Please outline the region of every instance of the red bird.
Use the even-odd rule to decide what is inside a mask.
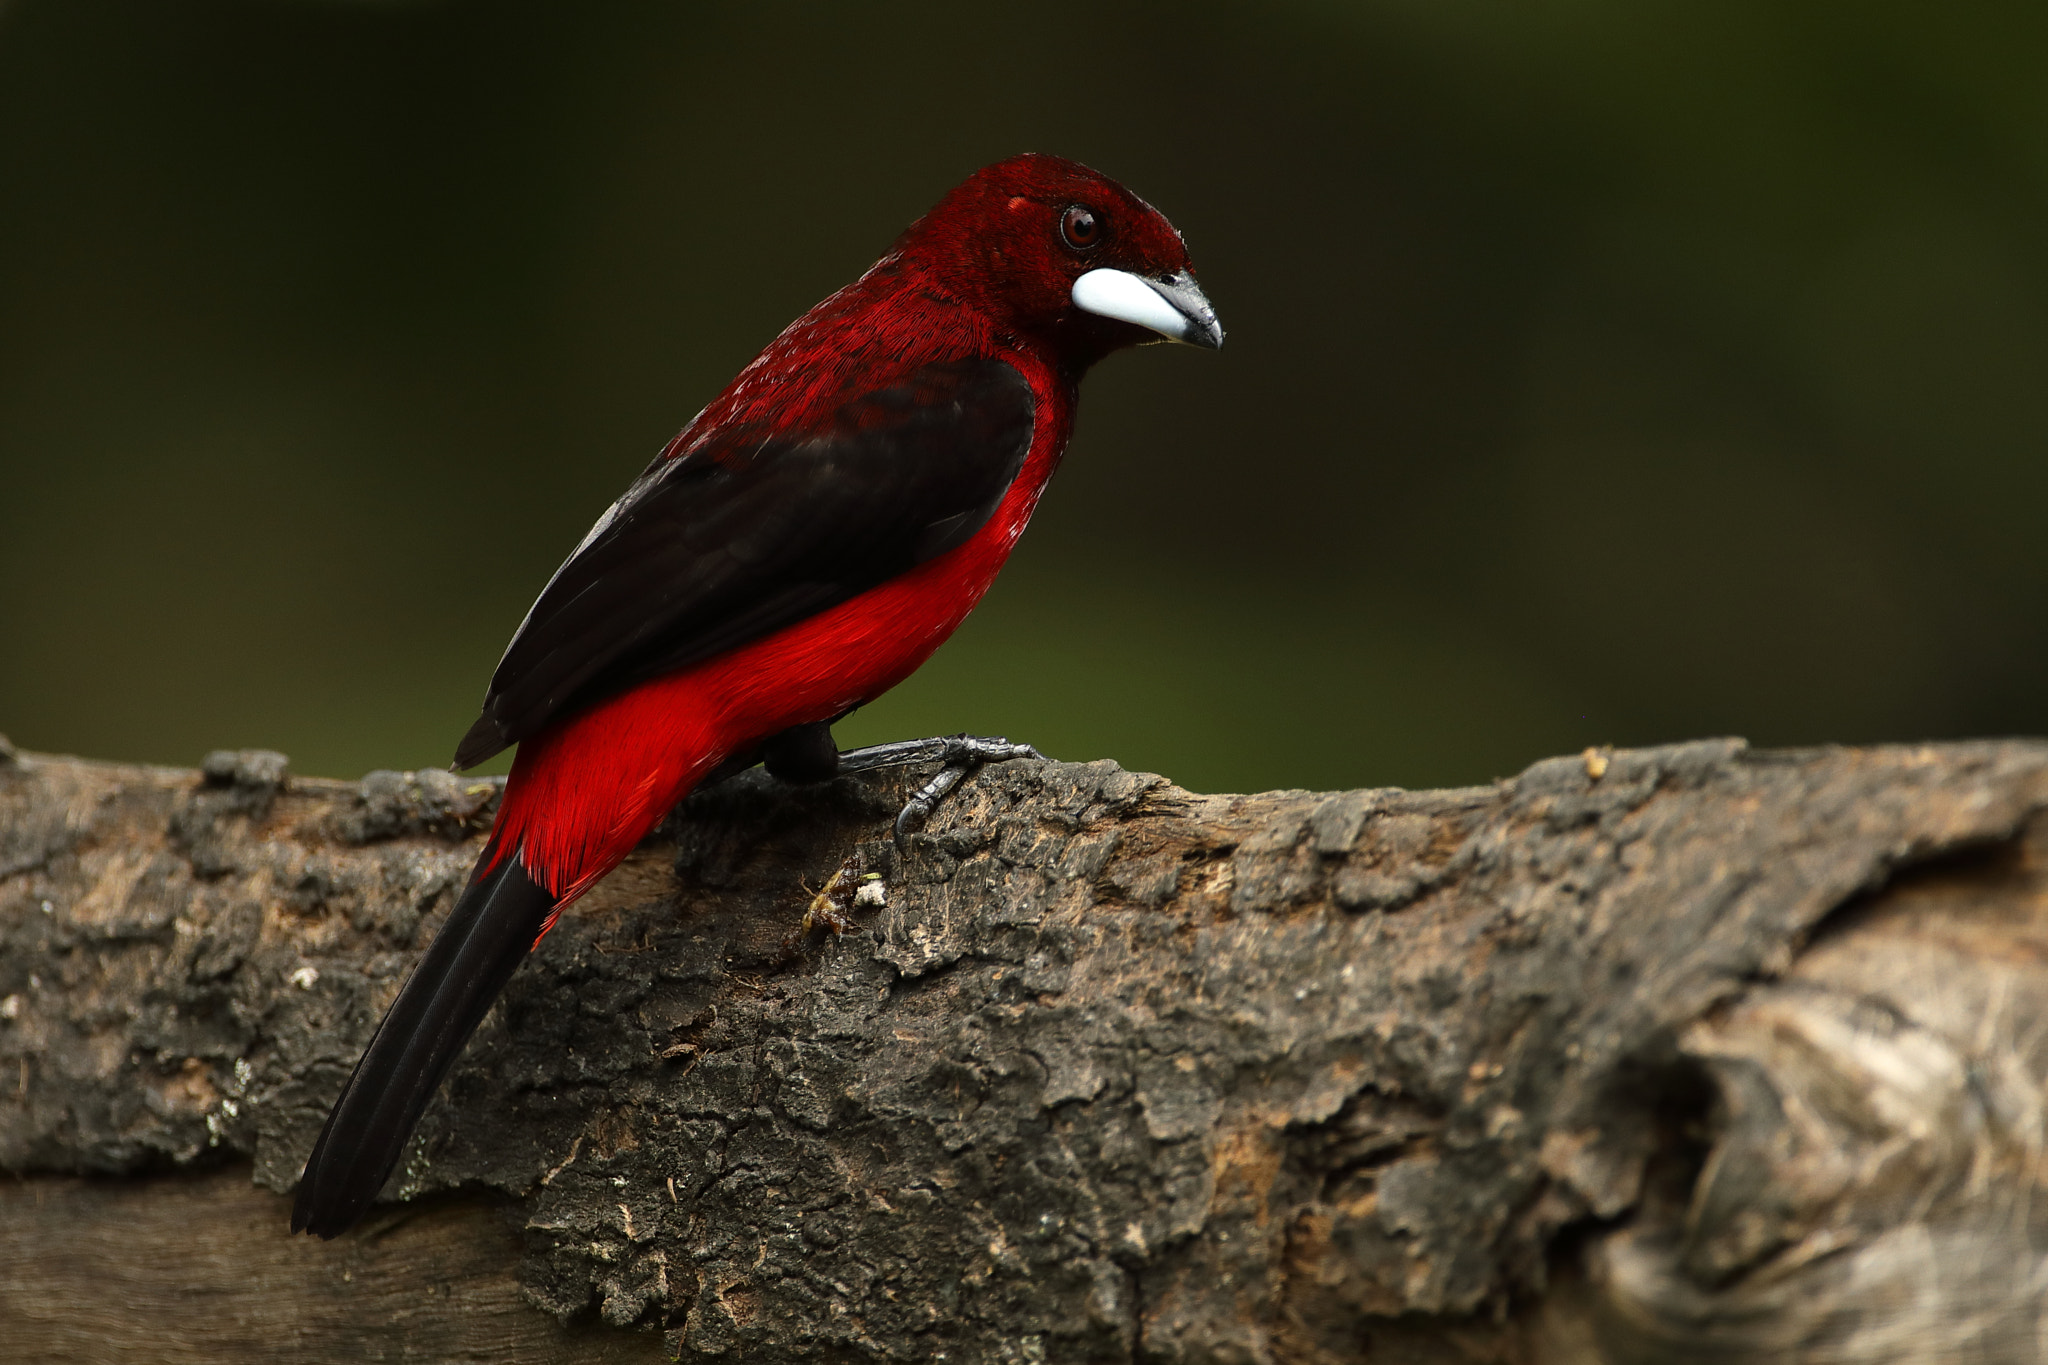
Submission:
[[[964,621],[1004,563],[1059,462],[1073,427],[1081,376],[1113,350],[1164,338],[1216,348],[1224,334],[1192,275],[1182,238],[1161,214],[1112,180],[1066,159],[1026,154],[980,170],[911,226],[872,269],[794,322],[673,440],[594,526],[542,591],[498,664],[478,719],[456,750],[459,768],[519,745],[494,828],[463,895],[385,1016],[318,1138],[299,1185],[291,1227],[330,1238],[357,1222],[394,1168],[426,1104],[509,977],[566,905],[606,875],[692,789],[763,760],[778,777],[816,781],[843,768],[829,725],[904,680]],[[929,756],[937,746],[916,744],[864,751],[870,762]],[[1029,750],[968,744],[950,756],[971,760]]]

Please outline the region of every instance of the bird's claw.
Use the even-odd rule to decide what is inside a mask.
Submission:
[[[914,793],[898,814],[894,822],[894,838],[899,847],[903,846],[908,837],[922,829],[936,806],[965,776],[969,770],[965,765],[943,767],[936,775]]]
[[[1012,742],[1003,737],[980,737],[964,735],[948,737],[945,741],[944,758],[949,765],[960,764],[976,766],[986,763],[1008,761],[1022,758],[1041,759],[1045,757],[1029,744]]]
[[[1040,759],[1044,757],[1030,744],[1014,743],[1003,737],[983,737],[964,734],[873,746],[840,755],[840,771],[861,771],[878,767],[937,760],[944,766],[911,796],[894,821],[894,837],[899,848],[926,824],[934,810],[967,775],[984,764],[1023,758]]]

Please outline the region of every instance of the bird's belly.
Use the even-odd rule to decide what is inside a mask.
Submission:
[[[1019,538],[1058,459],[1053,445],[1029,461],[1002,504],[980,531],[960,546],[825,612],[698,666],[676,679],[690,695],[684,704],[706,708],[719,716],[723,753],[737,752],[790,726],[830,719],[877,697],[908,677],[955,631],[985,594]]]
[[[993,568],[982,574],[912,572],[810,619],[696,668],[689,702],[722,712],[724,738],[734,751],[792,725],[831,718],[879,696],[909,676],[960,626],[995,577]]]

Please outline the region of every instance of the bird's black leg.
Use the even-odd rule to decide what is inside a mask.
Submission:
[[[764,743],[761,750],[761,761],[771,775],[783,781],[794,783],[814,783],[831,779],[841,771],[841,757],[831,733],[831,721],[822,721],[794,727],[776,734]]]
[[[898,844],[925,825],[936,806],[972,771],[985,763],[1044,757],[1035,748],[999,737],[979,737],[962,734],[870,746],[837,754],[838,771],[857,772],[881,767],[940,760],[942,769],[913,795],[898,815],[894,828]]]
[[[1011,742],[1005,738],[956,735],[888,743],[839,752],[831,734],[832,720],[796,726],[768,738],[758,748],[735,756],[710,775],[702,785],[708,786],[760,761],[775,778],[792,783],[815,783],[841,774],[936,760],[942,763],[940,771],[914,793],[898,815],[894,827],[897,843],[923,827],[937,806],[972,771],[985,763],[1044,757],[1031,745]]]
[[[698,789],[707,789],[760,764],[780,780],[798,784],[827,781],[839,772],[838,752],[830,732],[831,722],[817,722],[791,728],[730,756],[698,782]]]

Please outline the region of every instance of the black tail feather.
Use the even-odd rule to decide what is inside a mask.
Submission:
[[[531,948],[555,905],[555,898],[527,875],[516,856],[507,856],[498,867],[469,886],[386,1014],[333,1109],[304,1169],[292,1216],[292,1229],[332,1238],[360,1219],[393,1171],[431,1097],[495,999]]]

